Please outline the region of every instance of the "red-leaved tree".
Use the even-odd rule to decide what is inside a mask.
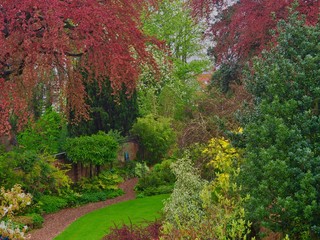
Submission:
[[[129,91],[135,88],[141,65],[148,64],[155,68],[155,62],[147,47],[149,42],[157,42],[141,33],[139,20],[142,10],[149,6],[150,1],[146,0],[12,0],[1,0],[0,6],[0,136],[9,134],[11,130],[9,118],[14,119],[18,130],[27,122],[32,113],[30,109],[30,102],[37,86],[44,83],[58,99],[66,112],[70,110],[76,114],[76,118],[88,117],[88,108],[85,102],[85,95],[84,81],[91,81],[95,79],[101,83],[108,77],[115,92],[120,89],[124,84]]]
[[[237,1],[225,0],[189,0],[196,16],[207,19],[210,24],[210,28],[208,31],[212,36],[216,44],[213,48],[213,53],[218,64],[229,61],[245,61],[249,58],[260,53],[273,38],[270,30],[275,30],[278,20],[287,18],[289,13],[289,9],[296,0],[241,0]],[[318,20],[320,4],[320,0],[298,0],[298,6],[296,10],[305,15],[308,23],[314,25]],[[217,17],[213,17],[215,13]]]

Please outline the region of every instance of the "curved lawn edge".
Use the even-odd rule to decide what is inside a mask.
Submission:
[[[169,194],[159,195],[131,200],[108,206],[104,208],[98,209],[85,215],[78,219],[69,226],[59,235],[54,240],[78,240],[82,239],[99,240],[109,232],[109,229],[115,225],[122,225],[122,223],[131,224],[138,224],[147,221],[152,221],[159,217],[163,206],[163,200],[169,197]]]

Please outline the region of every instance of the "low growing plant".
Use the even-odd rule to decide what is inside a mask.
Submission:
[[[112,229],[111,227],[110,233],[103,238],[103,240],[122,240],[126,239],[135,240],[142,240],[159,239],[160,234],[161,222],[162,221],[158,221],[150,223],[146,226],[147,227],[140,225],[134,225],[131,223],[130,225],[124,224],[121,226],[119,226],[115,225]]]
[[[112,190],[117,190],[118,188],[118,184],[122,182],[123,182],[123,178],[117,174],[110,171],[105,171],[99,174],[99,175],[92,178],[83,178],[78,182],[75,185],[76,189],[80,192],[91,192],[95,191]]]
[[[47,213],[51,213],[56,212],[61,209],[67,206],[68,203],[64,198],[56,196],[46,195],[42,195],[39,200],[39,204],[43,212]]]
[[[26,239],[25,233],[27,229],[27,226],[20,228],[20,226],[11,221],[14,215],[20,212],[26,207],[31,204],[32,196],[29,194],[24,193],[20,185],[14,185],[14,187],[9,190],[6,190],[2,187],[0,190],[0,234],[1,238],[13,239],[20,240]]]

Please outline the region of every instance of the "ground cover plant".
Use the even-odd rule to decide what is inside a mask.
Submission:
[[[124,223],[128,224],[133,223],[133,224],[142,223],[146,221],[152,221],[160,217],[160,213],[163,206],[163,200],[169,196],[167,195],[157,195],[159,196],[154,196],[137,199],[119,203],[114,205],[109,206],[92,212],[80,218],[73,223],[63,232],[54,239],[57,240],[61,239],[65,240],[84,239],[89,239],[96,240],[100,239],[109,232],[109,228],[114,227],[114,223],[118,225]]]

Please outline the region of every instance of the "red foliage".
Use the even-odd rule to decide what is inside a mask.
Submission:
[[[149,42],[157,43],[156,41],[144,35],[140,30],[139,18],[142,10],[151,2],[147,0],[19,0],[2,0],[0,4],[0,92],[0,135],[6,134],[11,130],[8,121],[9,115],[14,114],[18,117],[20,125],[24,123],[27,116],[28,106],[35,88],[39,83],[47,84],[54,90],[56,95],[64,96],[63,102],[67,101],[67,107],[75,112],[77,117],[87,117],[88,109],[85,103],[85,93],[83,81],[91,81],[96,78],[100,82],[109,77],[113,88],[116,92],[125,84],[129,92],[135,88],[141,64],[149,64],[155,67],[155,62],[146,47]],[[86,72],[87,77],[85,79],[81,73]]]
[[[161,224],[159,220],[155,222],[151,223],[146,227],[128,225],[123,224],[120,228],[116,226],[115,227],[111,229],[110,233],[103,238],[105,240],[155,240],[159,239],[160,233]]]
[[[227,7],[228,0],[190,0],[195,14],[200,17],[206,17],[208,21],[212,21],[211,16],[214,9],[218,12],[218,20],[211,24],[209,32],[213,35],[216,45],[214,48],[214,52],[217,62],[220,63],[229,60],[246,60],[253,55],[257,55],[265,48],[272,38],[271,30],[276,28],[277,21],[281,19],[285,19],[289,13],[288,7],[292,6],[293,0],[242,0],[231,6]],[[318,19],[320,1],[316,0],[299,0],[299,6],[297,10],[306,16],[307,24],[315,24]]]

